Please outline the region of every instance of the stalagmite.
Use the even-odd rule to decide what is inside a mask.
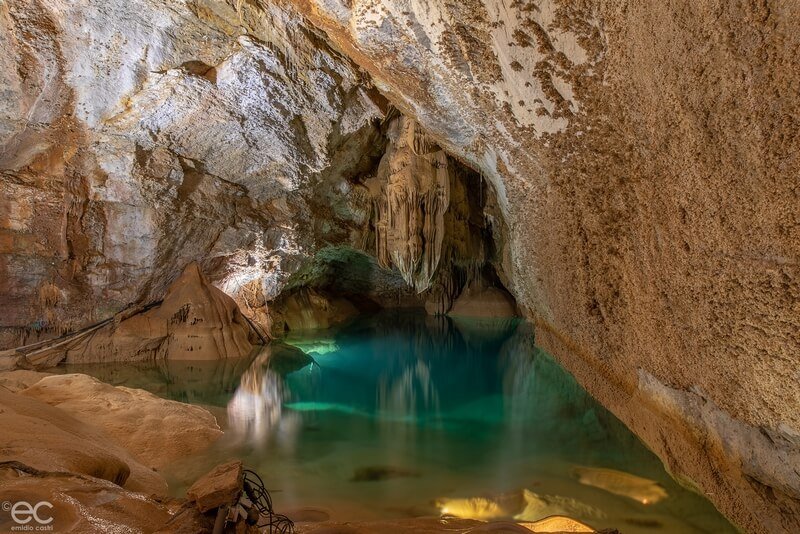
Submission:
[[[418,293],[429,288],[441,258],[444,235],[444,216],[450,202],[450,181],[446,154],[421,131],[413,120],[401,116],[393,120],[388,129],[390,144],[379,165],[377,178],[370,189],[375,196],[374,206],[377,256],[381,267],[396,266],[408,284],[414,287]]]

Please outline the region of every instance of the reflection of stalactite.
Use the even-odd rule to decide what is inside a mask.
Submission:
[[[281,420],[282,414],[282,404],[285,395],[282,377],[267,367],[272,353],[268,346],[253,361],[249,368],[242,375],[240,384],[227,406],[229,426],[241,436],[256,441],[264,441]]]
[[[395,416],[413,417],[420,413],[439,412],[439,396],[432,379],[430,369],[425,362],[417,361],[414,365],[407,367],[399,377],[391,382],[387,382],[385,376],[381,381],[378,391],[378,405],[382,411],[389,413]]]

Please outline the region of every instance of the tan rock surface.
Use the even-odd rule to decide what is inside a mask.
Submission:
[[[0,461],[17,461],[38,470],[52,472],[69,472],[83,474],[112,482],[132,491],[161,494],[166,493],[167,485],[163,478],[154,471],[138,462],[133,456],[111,440],[100,428],[74,418],[67,413],[35,399],[13,393],[0,386],[0,423],[3,429],[3,445],[0,451]]]
[[[514,299],[507,291],[496,287],[481,287],[477,284],[466,288],[456,300],[448,314],[452,316],[484,318],[510,318],[518,316]]]
[[[671,470],[701,488],[728,517],[750,532],[794,532],[800,530],[800,486],[793,478],[790,492],[779,461],[768,465],[732,443],[742,443],[716,418],[693,416],[690,430],[655,425],[645,403],[658,403],[643,390],[633,404],[630,397],[639,390],[638,369],[646,370],[663,385],[694,396],[695,405],[707,401],[754,431],[770,435],[773,457],[795,456],[800,448],[800,379],[800,322],[796,304],[800,286],[796,177],[800,171],[798,132],[793,112],[798,106],[798,3],[770,2],[760,4],[627,2],[429,2],[412,6],[396,0],[341,1],[294,0],[301,10],[356,62],[367,70],[393,103],[415,118],[442,147],[461,155],[483,171],[496,190],[510,229],[511,273],[509,289],[536,324],[540,343],[559,358],[600,401],[610,408],[668,463]]]
[[[86,375],[70,374],[46,377],[19,394],[44,402],[61,410],[80,420],[100,428],[115,442],[129,452],[141,463],[156,470],[160,470],[171,463],[183,458],[198,454],[222,435],[214,416],[203,408],[179,402],[163,399],[143,390],[111,386]]]
[[[211,284],[194,262],[185,267],[182,275],[170,285],[162,301],[153,306],[141,309],[134,308],[87,330],[55,340],[52,344],[46,342],[18,349],[26,351],[25,362],[38,368],[47,368],[62,363],[84,363],[118,361],[132,362],[170,360],[213,360],[248,356],[254,347],[250,340],[258,336],[241,312],[233,299]]]
[[[42,372],[27,370],[14,370],[0,373],[0,386],[4,387],[12,392],[18,392],[31,386],[43,378],[52,375],[52,373]]]
[[[53,508],[42,507],[40,517],[44,520],[52,517],[53,532],[65,533],[126,532],[154,532],[171,517],[165,505],[126,490],[108,481],[76,474],[43,472],[24,466],[9,464],[0,464],[0,501],[13,503],[23,501],[35,504],[46,500]],[[6,529],[16,525],[8,520],[8,514],[5,510],[0,517],[0,528]]]
[[[225,505],[232,505],[241,496],[243,485],[243,463],[237,459],[229,462],[219,465],[198,479],[187,491],[188,498],[195,503],[196,507],[203,513]]]

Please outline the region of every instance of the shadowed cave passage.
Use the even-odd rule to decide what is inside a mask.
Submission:
[[[279,296],[268,304],[272,335],[281,335],[287,331],[326,328],[358,314],[385,308],[424,308],[429,314],[510,317],[518,314],[515,301],[505,287],[508,232],[493,189],[481,175],[445,153],[413,122],[392,111],[380,128],[388,142],[383,156],[348,179],[349,197],[346,209],[359,225],[354,231],[350,246],[325,246],[302,264],[288,279]]]

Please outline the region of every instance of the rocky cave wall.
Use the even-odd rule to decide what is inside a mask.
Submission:
[[[0,289],[4,346],[101,320],[131,304],[158,300],[187,263],[198,259],[215,284],[237,299],[245,315],[265,322],[264,306],[313,255],[329,245],[365,250],[364,214],[353,206],[359,184],[385,152],[386,98],[406,116],[415,119],[434,143],[479,171],[496,196],[486,211],[496,223],[493,269],[535,323],[538,340],[657,453],[674,474],[703,491],[733,521],[752,532],[800,531],[800,312],[798,190],[799,21],[800,5],[788,2],[481,1],[329,0],[112,2],[105,6],[10,0],[0,4]]]
[[[700,488],[738,525],[755,532],[797,531],[800,526],[800,473],[790,466],[800,465],[800,351],[798,203],[798,60],[800,4],[788,2],[654,2],[518,0],[413,3],[399,0],[329,1],[298,0],[293,2],[374,80],[395,105],[416,118],[441,145],[471,162],[496,184],[510,229],[512,260],[510,288],[537,326],[538,340],[564,363],[594,395],[632,427],[677,476]]]
[[[389,176],[374,176],[388,146],[388,104],[363,72],[327,44],[322,35],[287,6],[198,1],[157,3],[144,0],[102,10],[89,4],[53,5],[35,1],[7,2],[1,7],[3,88],[0,212],[0,283],[4,312],[0,322],[0,347],[17,346],[83,328],[128,308],[158,302],[186,264],[197,261],[215,284],[234,297],[263,335],[269,335],[272,319],[266,304],[280,294],[292,274],[325,246],[374,248],[375,227],[363,228],[372,216],[372,197],[362,182],[371,177],[388,184]],[[386,293],[397,288],[389,274],[380,274],[377,290]],[[428,226],[441,228],[444,208]],[[427,261],[428,283],[439,262]],[[421,299],[403,296],[421,306]]]
[[[287,278],[317,247],[318,240],[347,240],[346,222],[315,209],[314,183],[337,183],[341,176],[358,171],[380,134],[376,126],[384,102],[354,65],[326,45],[317,32],[285,9],[271,5],[247,15],[222,2],[141,1],[114,3],[102,9],[90,2],[55,4],[33,0],[4,2],[0,7],[0,85],[3,97],[0,106],[0,278],[2,345],[9,346],[82,327],[135,304],[157,301],[187,263],[198,260],[216,284],[239,299],[244,311],[260,317],[249,305],[276,296]],[[339,205],[348,197],[345,190],[337,192]]]

